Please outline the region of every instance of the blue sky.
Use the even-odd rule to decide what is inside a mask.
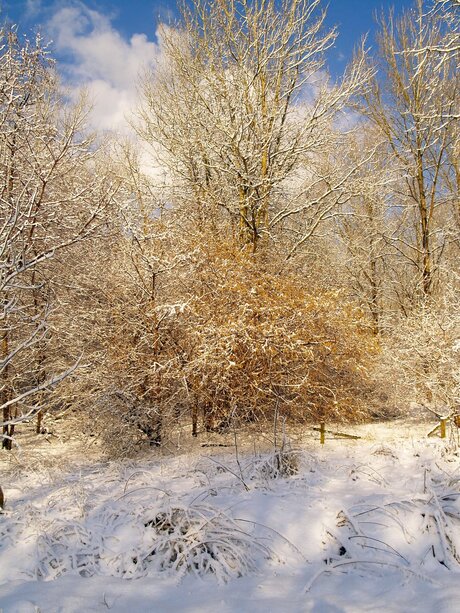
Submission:
[[[22,33],[40,29],[45,36],[53,41],[53,55],[58,61],[58,67],[67,85],[76,90],[83,84],[88,89],[94,106],[93,119],[102,129],[124,124],[127,113],[136,105],[136,83],[139,70],[160,53],[155,36],[156,26],[159,20],[167,20],[175,15],[175,2],[158,0],[0,0],[0,20],[8,19],[16,23]],[[413,5],[412,0],[329,0],[327,26],[337,26],[340,34],[333,49],[329,51],[328,66],[333,77],[340,75],[351,56],[353,48],[365,33],[369,32],[369,43],[372,44],[375,29],[374,14],[382,9],[388,11],[393,5],[397,13]]]
[[[329,59],[330,67],[333,73],[340,73],[342,64],[350,57],[353,47],[364,33],[370,32],[371,40],[374,29],[374,12],[383,9],[388,10],[391,5],[398,11],[413,4],[412,0],[333,0],[329,0],[328,25],[337,25],[339,29],[339,37]],[[175,2],[154,0],[83,0],[82,4],[109,17],[114,28],[127,38],[136,33],[144,33],[153,40],[155,29],[155,25],[159,18],[167,18],[175,13]],[[66,0],[3,0],[2,13],[20,24],[23,30],[46,22],[50,15],[64,5],[80,3]]]

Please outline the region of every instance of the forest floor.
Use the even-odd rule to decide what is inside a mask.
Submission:
[[[262,444],[254,435],[235,440],[234,436],[204,435],[195,440],[185,435],[175,454],[149,450],[132,459],[106,461],[97,445],[72,435],[68,427],[56,425],[54,433],[37,437],[25,428],[18,436],[19,450],[0,452],[1,485],[5,495],[5,509],[0,518],[0,609],[3,613],[158,612],[281,613],[402,612],[453,613],[460,610],[460,464],[457,430],[444,439],[426,437],[434,421],[399,420],[342,428],[360,439],[328,439],[320,446],[318,433],[308,429],[281,453],[270,450],[269,440]]]

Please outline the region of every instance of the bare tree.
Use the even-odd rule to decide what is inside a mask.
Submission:
[[[435,55],[440,63],[449,60],[449,56],[458,56],[460,49],[460,35],[459,31],[460,21],[460,4],[459,0],[435,0],[429,10],[429,13],[436,15],[443,21],[444,28],[442,37],[439,41],[433,42],[427,42],[424,46],[407,49],[406,52],[421,55],[426,55],[431,54]]]
[[[371,89],[364,94],[364,111],[387,142],[388,154],[398,162],[400,179],[387,196],[387,201],[401,220],[400,231],[392,236],[393,246],[415,273],[412,283],[414,296],[425,297],[432,295],[436,275],[446,243],[446,222],[445,209],[448,186],[444,178],[449,166],[450,152],[454,146],[454,131],[459,95],[459,80],[454,54],[440,62],[429,52],[413,53],[413,49],[424,50],[436,46],[443,37],[443,22],[438,13],[425,12],[422,0],[417,0],[415,7],[397,20],[391,15],[380,19],[379,54],[377,61],[380,71],[373,81]]]
[[[383,313],[390,307],[391,300],[388,285],[388,278],[391,274],[393,292],[396,281],[394,269],[390,270],[393,252],[388,240],[394,226],[393,220],[389,219],[387,204],[385,200],[387,190],[392,180],[392,160],[382,153],[384,146],[377,131],[368,124],[361,126],[359,131],[348,137],[348,146],[341,149],[342,163],[357,169],[347,187],[348,198],[341,210],[341,215],[335,217],[337,231],[344,249],[342,257],[346,272],[346,281],[351,287],[351,293],[366,309],[371,318],[374,334],[381,333]],[[363,157],[363,152],[367,152],[366,163],[360,163]]]
[[[336,32],[324,30],[325,11],[319,9],[320,0],[258,0],[254,2],[226,0],[198,0],[190,10],[184,3],[180,28],[174,29],[165,26],[159,31],[164,51],[161,62],[145,75],[142,81],[144,99],[138,129],[143,138],[156,145],[158,156],[170,169],[181,192],[180,197],[188,201],[189,215],[193,215],[197,225],[220,219],[229,223],[236,240],[255,251],[260,239],[286,223],[287,218],[305,212],[304,204],[315,191],[310,211],[327,199],[337,186],[340,191],[344,178],[335,177],[328,182],[316,177],[306,184],[299,180],[299,173],[309,177],[313,158],[331,146],[331,121],[344,108],[351,94],[365,79],[362,62],[352,66],[339,86],[330,85],[324,71],[324,52],[334,43]],[[328,214],[324,210],[306,230],[306,238],[299,235],[295,242],[302,246],[314,225]]]
[[[85,110],[82,103],[75,106],[65,106],[47,52],[39,36],[33,44],[27,40],[21,43],[15,30],[5,30],[1,32],[0,77],[0,172],[2,176],[0,223],[0,286],[1,302],[0,407],[3,412],[3,447],[11,448],[15,424],[40,410],[46,394],[76,366],[68,365],[58,375],[51,373],[48,348],[52,332],[48,324],[49,318],[57,307],[57,298],[51,281],[55,272],[53,262],[57,255],[91,234],[100,219],[101,213],[110,201],[116,188],[104,174],[96,175],[97,149],[93,138],[84,133]]]

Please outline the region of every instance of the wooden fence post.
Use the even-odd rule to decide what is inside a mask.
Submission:
[[[320,444],[324,445],[325,443],[325,424],[323,421],[320,425]]]
[[[445,438],[446,436],[446,422],[447,420],[445,418],[440,420],[440,438]]]

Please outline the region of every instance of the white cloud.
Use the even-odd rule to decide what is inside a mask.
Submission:
[[[323,69],[319,69],[312,73],[303,85],[300,94],[300,103],[308,106],[314,104],[323,89],[330,89],[331,85],[329,73]]]
[[[31,20],[36,18],[40,14],[42,10],[42,0],[27,0],[25,10],[25,16],[27,20]]]
[[[73,91],[84,85],[94,106],[91,116],[91,120],[95,127],[104,130],[129,130],[126,118],[133,110],[137,103],[136,87],[140,70],[155,60],[159,53],[158,44],[149,40],[145,34],[135,34],[128,40],[124,39],[118,31],[114,29],[109,18],[78,1],[59,7],[47,23],[47,30],[51,36],[58,54],[67,59],[59,64],[66,81]]]

